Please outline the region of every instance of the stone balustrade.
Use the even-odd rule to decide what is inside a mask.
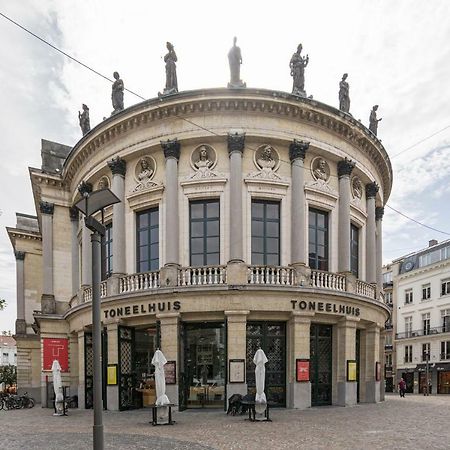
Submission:
[[[296,273],[295,269],[290,267],[270,266],[249,266],[248,271],[248,280],[249,284],[258,285],[297,286],[296,277]]]
[[[376,287],[373,285],[369,283],[365,282],[361,280],[357,280],[356,285],[356,294],[374,299],[376,298]]]
[[[213,285],[222,284],[226,284],[226,266],[207,266],[203,267],[191,267],[181,268],[178,275],[178,285],[181,286]]]
[[[316,288],[327,289],[338,291],[346,291],[346,276],[330,272],[313,270],[311,272],[311,286]]]
[[[153,272],[149,272],[133,274],[124,276],[119,279],[119,294],[140,291],[158,288],[160,285],[160,275],[158,270]]]

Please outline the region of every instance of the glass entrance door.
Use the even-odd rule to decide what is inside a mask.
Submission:
[[[332,326],[328,325],[311,324],[310,335],[310,353],[311,375],[311,406],[331,405],[332,401]]]
[[[184,390],[182,398],[186,408],[223,408],[225,400],[225,371],[226,367],[225,342],[225,323],[221,323],[185,323],[183,332],[184,348],[184,363],[183,386],[180,388]]]

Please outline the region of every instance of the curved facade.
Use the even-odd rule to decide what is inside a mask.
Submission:
[[[261,346],[268,356],[266,389],[269,399],[282,406],[300,408],[324,404],[352,405],[358,401],[375,402],[384,399],[380,383],[384,356],[383,331],[389,312],[382,300],[381,251],[381,225],[384,206],[392,186],[392,169],[385,149],[374,135],[351,116],[319,102],[273,91],[249,89],[215,89],[187,92],[143,102],[103,121],[60,158],[65,161],[60,171],[30,169],[38,216],[37,242],[42,243],[34,300],[40,300],[40,310],[33,315],[38,339],[32,335],[27,295],[20,293],[20,270],[27,274],[27,257],[18,261],[18,303],[23,302],[23,317],[18,317],[18,342],[37,342],[30,354],[49,352],[47,346],[67,343],[68,363],[65,382],[78,392],[81,406],[91,404],[91,271],[90,234],[72,207],[80,198],[78,187],[83,180],[92,188],[110,187],[122,202],[106,209],[103,218],[107,230],[103,247],[102,313],[104,330],[103,361],[105,373],[104,399],[107,409],[124,409],[144,406],[153,400],[151,356],[159,346],[169,361],[168,397],[182,408],[222,406],[231,394],[252,392],[254,385],[253,353]],[[27,252],[24,229],[8,229],[16,251]],[[42,355],[40,381],[43,392],[47,373]],[[110,376],[117,372],[117,384],[106,384],[108,368]]]

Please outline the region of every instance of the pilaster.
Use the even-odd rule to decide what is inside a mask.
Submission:
[[[119,364],[118,356],[118,352],[119,340],[118,342],[119,330],[118,332],[119,322],[113,323],[106,323],[107,333],[107,341],[108,345],[107,352],[107,358],[108,364]],[[119,410],[119,385],[107,385],[107,400],[108,410],[117,411]]]
[[[366,233],[366,281],[369,283],[377,283],[376,264],[376,235],[375,212],[375,207],[376,195],[379,188],[377,184],[375,182],[366,184],[366,205],[367,210]]]
[[[26,334],[25,307],[25,287],[24,268],[25,252],[19,251],[15,251],[16,265],[16,289],[17,319],[15,323],[15,330],[16,334]]]
[[[365,351],[366,355],[365,360],[365,396],[364,401],[369,403],[380,402],[380,381],[376,380],[375,372],[376,368],[376,362],[379,362],[380,352],[380,328],[378,325],[374,325],[366,330],[366,344]]]
[[[72,271],[72,296],[76,296],[79,286],[79,251],[78,234],[79,218],[79,214],[77,209],[73,207],[69,208],[69,212],[71,223],[71,249]]]
[[[54,204],[40,201],[41,223],[42,245],[43,277],[43,288],[41,300],[41,311],[46,314],[54,314],[56,311],[56,304],[54,296],[53,269],[53,222]]]

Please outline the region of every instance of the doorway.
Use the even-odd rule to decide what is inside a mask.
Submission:
[[[85,390],[84,395],[85,399],[85,409],[93,409],[93,379],[94,367],[93,344],[93,337],[91,332],[84,332],[84,354],[85,362],[84,366],[85,384]],[[102,399],[103,409],[107,410],[106,380],[106,374],[108,362],[107,357],[108,354],[107,349],[107,334],[106,329],[103,329],[101,335],[102,372]]]
[[[311,385],[311,405],[315,406],[332,405],[332,325],[311,324],[310,333],[310,345]]]

